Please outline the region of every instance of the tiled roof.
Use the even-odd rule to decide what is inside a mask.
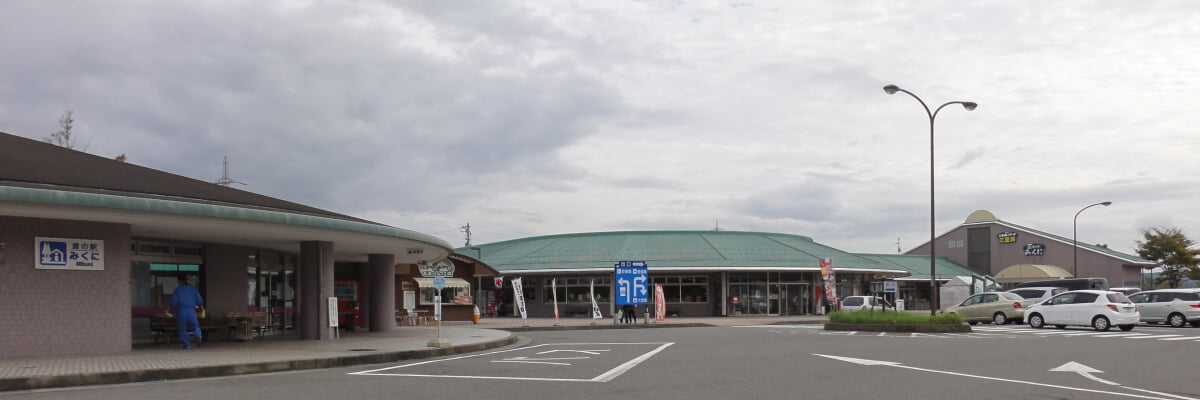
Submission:
[[[930,267],[929,256],[923,255],[866,254],[857,254],[860,256],[884,264],[909,271],[911,275],[903,278],[907,280],[914,279],[921,279],[928,280],[930,276]],[[947,279],[954,276],[969,276],[976,273],[965,267],[945,257],[937,257],[936,266],[937,279]]]

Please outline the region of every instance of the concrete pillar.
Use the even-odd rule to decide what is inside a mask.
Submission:
[[[368,326],[371,332],[388,332],[394,330],[395,324],[395,298],[396,288],[394,267],[395,261],[395,256],[391,254],[369,254],[366,269],[369,276],[367,280],[369,288]]]
[[[327,298],[332,297],[334,292],[334,270],[333,243],[325,241],[307,241],[301,243],[301,249],[298,268],[300,284],[300,312],[298,324],[301,339],[308,340],[326,340],[332,337],[328,316],[328,310]]]

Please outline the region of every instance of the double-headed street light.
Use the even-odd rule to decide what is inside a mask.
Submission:
[[[1079,210],[1075,215],[1073,221],[1073,266],[1072,273],[1073,277],[1078,278],[1077,271],[1077,252],[1078,248],[1077,233],[1077,220],[1079,215],[1085,210],[1098,205],[1107,206],[1111,205],[1112,201],[1106,201],[1089,205]]]
[[[961,104],[968,112],[977,108],[977,103],[962,101],[952,101],[943,104],[931,112],[929,108],[923,100],[913,93],[894,85],[888,85],[883,88],[886,93],[890,95],[901,92],[909,95],[918,101],[925,110],[929,119],[930,135],[930,237],[929,245],[930,249],[930,274],[931,296],[931,315],[936,315],[939,307],[938,287],[936,277],[935,209],[934,174],[934,123],[937,115],[944,107],[954,104]]]

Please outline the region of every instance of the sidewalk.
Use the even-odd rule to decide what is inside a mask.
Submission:
[[[341,332],[341,339],[324,341],[298,340],[295,336],[259,338],[246,342],[216,340],[203,342],[188,350],[181,350],[176,340],[172,344],[136,345],[131,352],[106,355],[8,359],[0,360],[0,392],[64,387],[196,378],[335,367],[391,362],[399,360],[435,357],[487,350],[516,343],[518,339],[514,332],[538,330],[623,329],[665,327],[757,325],[827,322],[824,316],[794,316],[796,317],[670,318],[662,323],[614,325],[612,319],[593,320],[582,318],[561,319],[556,327],[554,319],[531,319],[524,321],[510,317],[483,318],[478,325],[467,322],[446,322],[441,329],[441,336],[450,340],[452,347],[432,348],[426,344],[438,334],[436,327],[400,327],[389,333]]]

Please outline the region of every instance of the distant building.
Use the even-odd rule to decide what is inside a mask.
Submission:
[[[937,246],[936,256],[948,258],[978,275],[1007,276],[1004,286],[1012,286],[1022,281],[1077,277],[1094,277],[1105,278],[1112,287],[1141,287],[1143,270],[1155,267],[1155,262],[1100,246],[1083,243],[1078,243],[1077,253],[1078,265],[1076,270],[1073,261],[1076,251],[1071,238],[1044,232],[998,219],[993,213],[983,210],[972,212],[961,225],[937,237],[932,244]],[[929,255],[931,243],[927,242],[905,254]],[[1005,272],[1019,271],[1030,271],[1023,276]]]

